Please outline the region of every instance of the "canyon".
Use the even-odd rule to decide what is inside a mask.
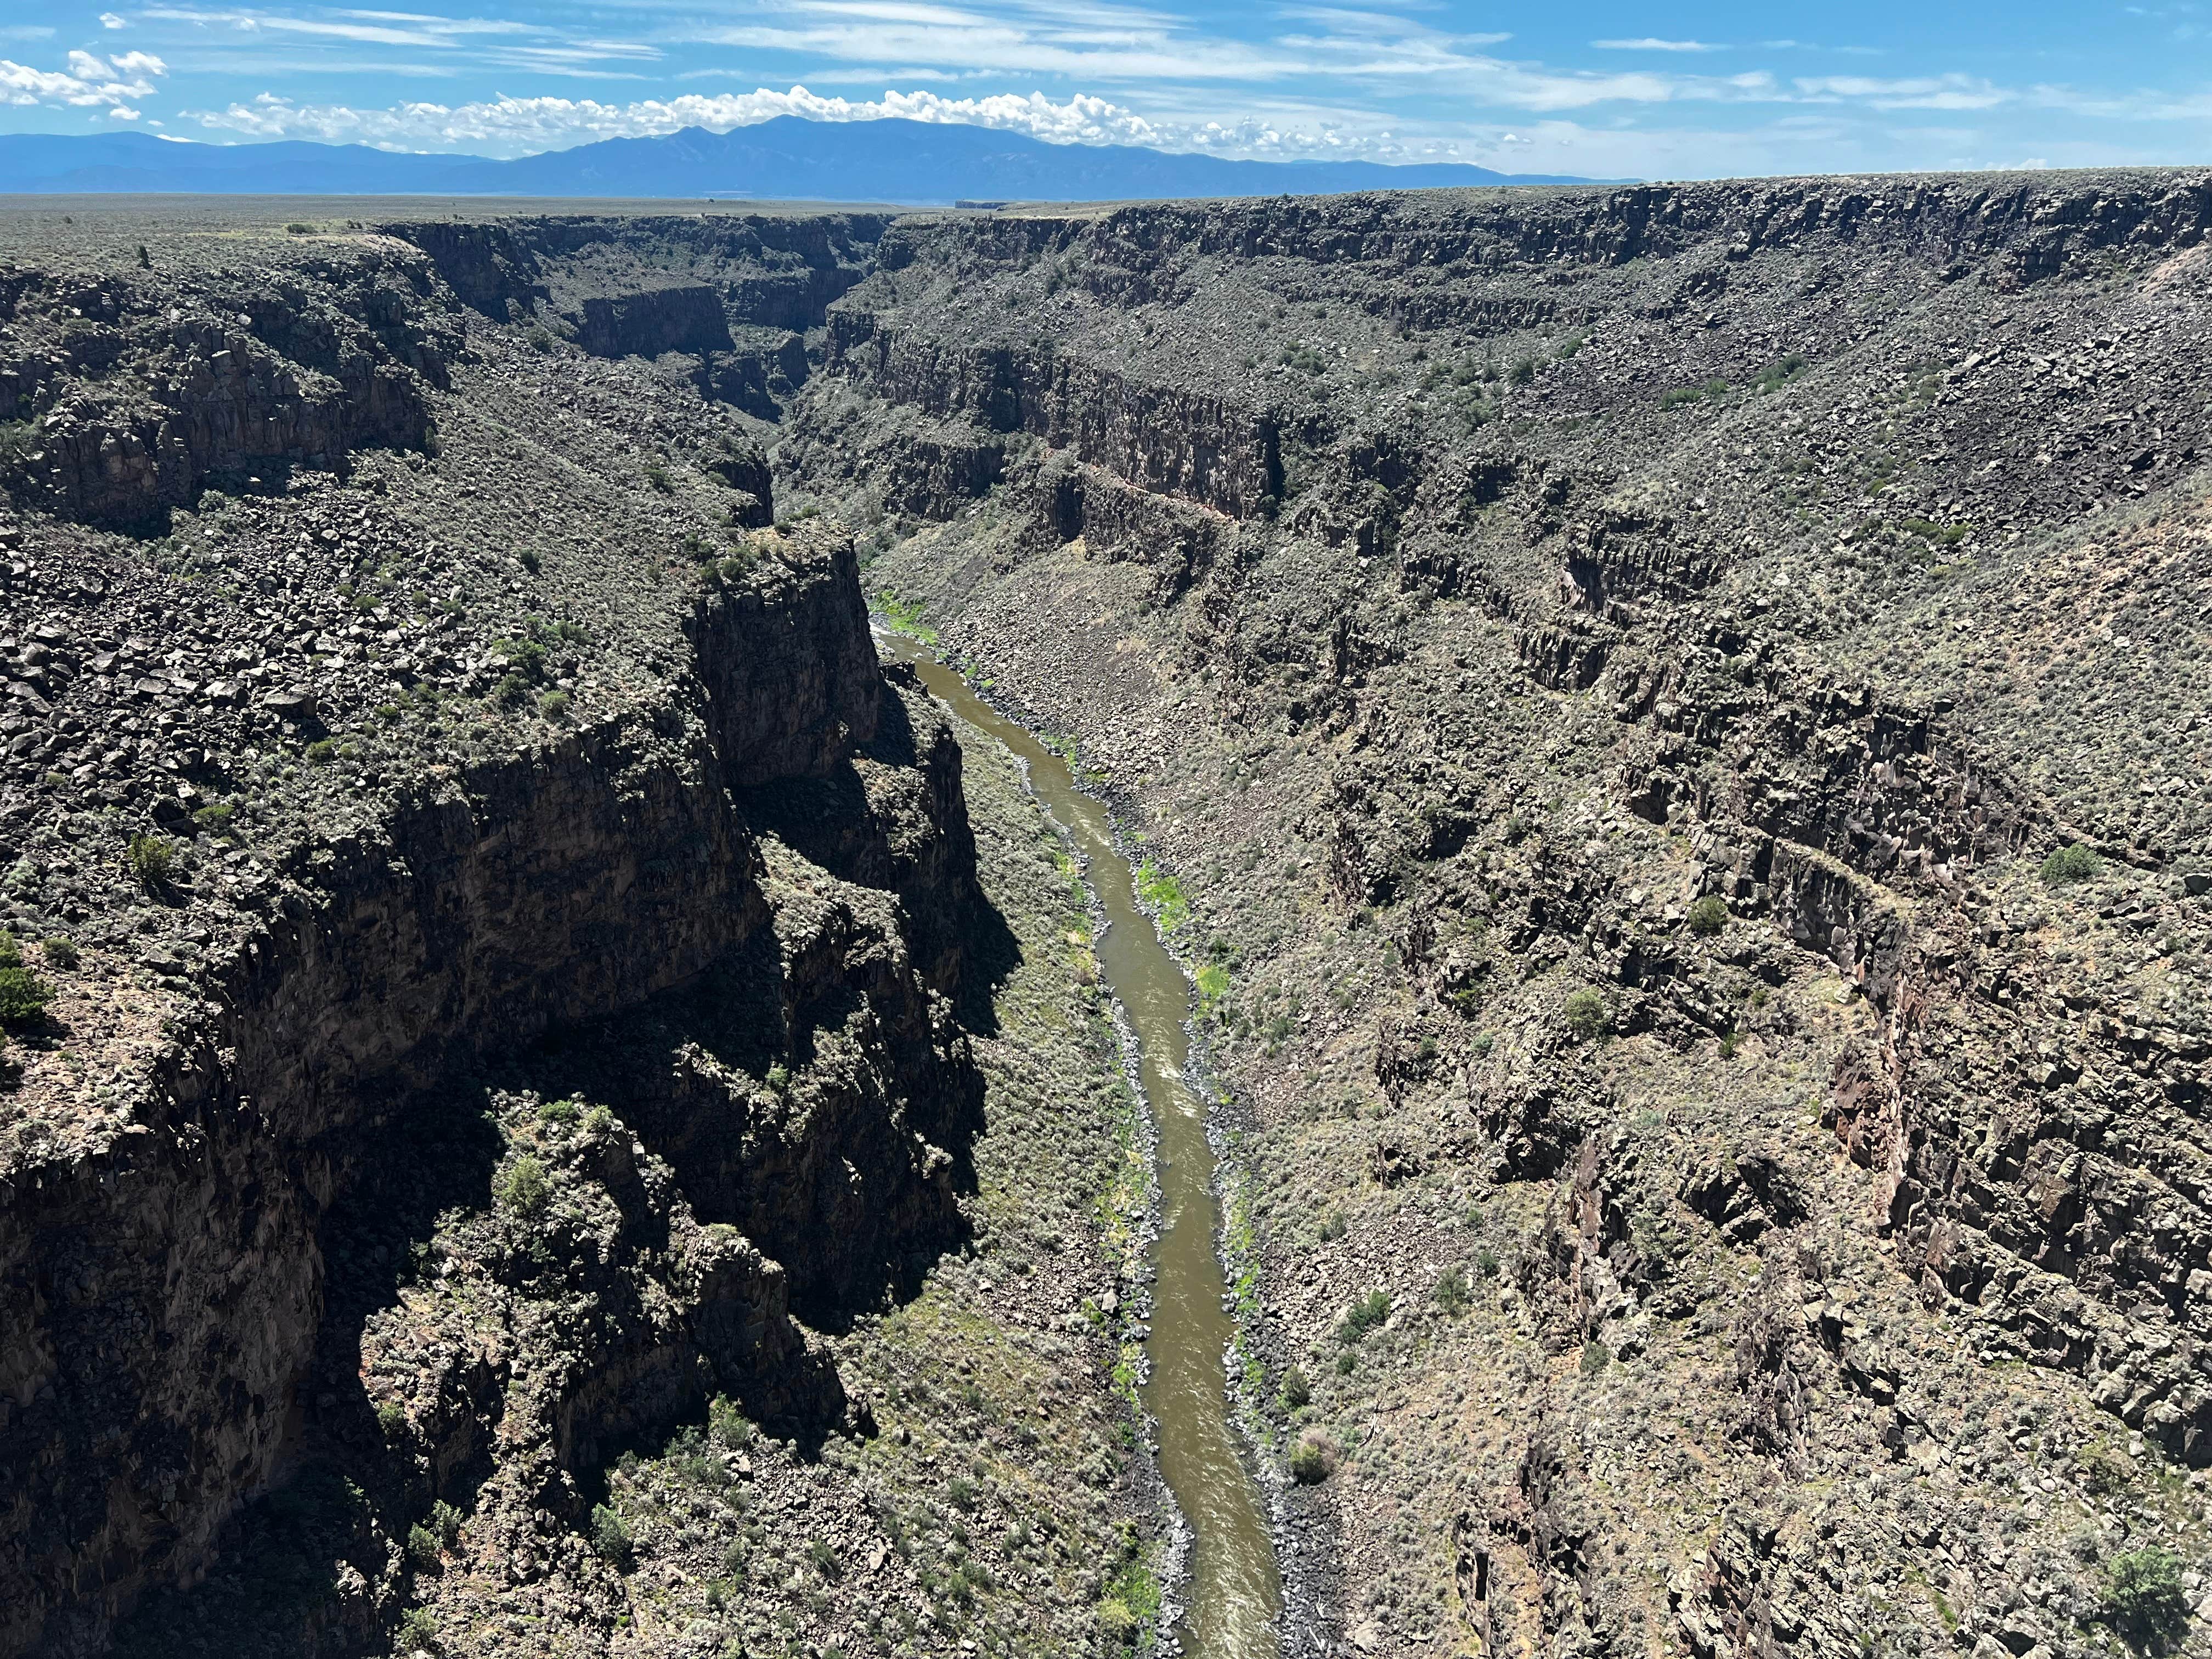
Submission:
[[[1186,1087],[1203,1114],[1226,1326],[1224,1411],[1279,1572],[1282,1653],[2069,1654],[2207,1649],[2206,1087],[2212,1083],[2212,582],[2203,469],[2210,175],[2140,172],[1732,182],[918,213],[299,205],[42,204],[0,224],[0,922],[12,941],[0,1142],[0,1653],[1223,1652],[1183,1602],[1190,1540],[1146,1382],[1161,1195],[1133,1033],[1098,900],[1116,869],[1190,980]],[[979,710],[930,695],[945,672],[1061,757],[1115,841],[1073,839]]]

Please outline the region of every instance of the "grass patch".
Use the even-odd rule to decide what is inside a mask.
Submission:
[[[1159,869],[1153,860],[1147,859],[1133,872],[1139,901],[1153,914],[1157,927],[1164,937],[1189,921],[1189,904],[1176,878]]]
[[[1146,1635],[1155,1630],[1160,1615],[1161,1589],[1152,1547],[1136,1542],[1133,1533],[1125,1533],[1125,1559],[1100,1597],[1096,1611],[1103,1633],[1126,1648],[1140,1648]]]
[[[924,608],[921,602],[902,599],[895,592],[886,590],[878,598],[884,624],[891,633],[908,638],[933,649],[939,644],[939,634],[922,620]]]
[[[1769,394],[1779,389],[1802,373],[1808,366],[1806,359],[1801,355],[1793,353],[1762,369],[1753,382],[1753,392],[1761,395]]]

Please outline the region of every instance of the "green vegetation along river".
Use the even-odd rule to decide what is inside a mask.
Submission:
[[[1030,732],[993,710],[959,676],[896,635],[878,641],[884,657],[914,663],[928,689],[966,721],[1024,761],[1036,795],[1088,861],[1088,878],[1109,923],[1097,945],[1101,970],[1124,1008],[1139,1044],[1141,1085],[1159,1137],[1162,1215],[1144,1403],[1158,1425],[1160,1470],[1193,1534],[1189,1577],[1180,1636],[1186,1659],[1273,1659],[1282,1593],[1272,1541],[1256,1484],[1240,1458],[1228,1414],[1224,1358],[1234,1333],[1215,1244],[1218,1217],[1203,1104],[1186,1081],[1191,987],[1139,902],[1133,872],[1115,846],[1106,807],[1080,789],[1068,765]]]

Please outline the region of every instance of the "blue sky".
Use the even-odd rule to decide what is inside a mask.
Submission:
[[[1867,3],[1786,8],[1740,4],[1467,5],[1447,0],[388,0],[389,6],[230,5],[210,0],[91,5],[10,0],[0,20],[0,131],[143,131],[214,143],[292,137],[505,156],[697,124],[721,129],[787,112],[842,120],[890,114],[981,123],[1061,141],[1136,143],[1233,155],[1469,161],[1509,171],[1652,178],[2212,161],[2212,10],[2185,5]]]

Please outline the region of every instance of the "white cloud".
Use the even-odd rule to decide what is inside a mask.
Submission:
[[[362,111],[339,105],[301,105],[270,94],[220,112],[191,112],[203,126],[255,139],[301,138],[373,144],[387,149],[516,156],[608,138],[655,136],[696,126],[720,132],[789,114],[831,122],[893,118],[1018,131],[1048,142],[1158,145],[1170,141],[1170,131],[1103,99],[1080,94],[1057,103],[1037,93],[956,100],[926,91],[888,91],[877,101],[822,96],[797,85],[787,92],[685,95],[622,104],[550,97],[512,98],[450,106],[426,101]]]
[[[1146,109],[1089,93],[1056,100],[1039,93],[955,97],[928,90],[887,90],[874,100],[823,94],[798,84],[787,90],[690,94],[623,103],[557,97],[507,98],[451,105],[424,100],[377,109],[300,101],[271,94],[218,111],[185,112],[202,129],[252,140],[300,138],[408,150],[514,157],[610,138],[656,136],[696,126],[720,132],[787,115],[832,122],[894,118],[993,127],[1060,143],[1116,143],[1257,159],[1338,156],[1389,161],[1462,161],[1508,170],[1607,177],[1867,170],[1915,165],[1908,133],[1854,125],[1850,106],[1942,108],[1942,95],[1983,96],[1940,76],[1917,82],[1778,82],[1763,72],[1686,83],[1662,76],[1533,77],[1515,65],[1500,65],[1475,84],[1470,103],[1514,104],[1550,118],[1508,128],[1458,116],[1428,119],[1252,91],[1225,113],[1211,91],[1156,88]],[[1695,96],[1708,103],[1765,103],[1778,106],[1774,118],[1751,131],[1643,131],[1625,123],[1591,128],[1559,118],[1589,103],[1611,100],[1673,100]]]
[[[125,106],[116,106],[106,111],[110,118],[123,121],[136,121],[141,118],[142,111]]]
[[[115,109],[154,94],[155,78],[167,74],[168,66],[159,58],[134,51],[107,60],[80,50],[69,53],[67,71],[42,70],[0,58],[0,105]]]
[[[2020,95],[1984,80],[1958,74],[1888,79],[1863,76],[1826,76],[1794,79],[1791,85],[1808,100],[1863,101],[1875,110],[1928,109],[1980,111],[2013,101]]]
[[[1650,37],[1635,39],[1595,40],[1589,43],[1595,49],[1621,51],[1651,51],[1672,52],[1705,52],[1723,49],[1717,45],[1692,40],[1673,40]]]
[[[876,69],[894,64],[959,74],[1033,75],[1158,89],[1177,83],[1231,82],[1254,87],[1328,76],[1382,90],[1447,84],[1455,98],[1534,112],[1582,108],[1608,102],[1652,104],[1688,100],[1776,100],[1786,96],[1771,76],[1698,76],[1654,70],[1608,72],[1565,70],[1503,58],[1482,50],[1507,37],[1446,33],[1389,13],[1342,6],[1304,5],[1278,15],[1321,27],[1256,42],[1193,33],[1180,19],[1101,2],[1073,23],[1060,11],[1024,0],[998,10],[984,9],[989,0],[783,0],[778,9],[740,24],[696,30],[697,44],[783,53]],[[1696,43],[1636,42],[1686,50]]]
[[[337,12],[331,18],[303,18],[260,10],[215,10],[187,7],[153,7],[142,15],[148,19],[203,25],[223,25],[248,33],[259,32],[371,44],[430,46],[450,46],[471,37],[527,35],[538,32],[530,25],[507,20],[440,18],[410,14],[359,11]]]
[[[118,30],[126,27],[127,23],[125,19],[113,12],[102,12],[99,16],[98,21],[106,30]]]

